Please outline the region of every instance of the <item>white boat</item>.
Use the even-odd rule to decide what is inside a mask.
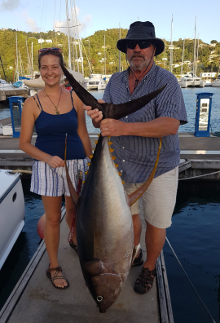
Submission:
[[[24,201],[24,196],[20,176],[20,174],[16,173],[15,174],[8,170],[0,169],[0,269],[1,269],[23,228],[24,224],[24,216],[25,212]]]
[[[186,74],[180,78],[179,83],[181,87],[181,88],[194,87],[204,87],[206,83],[206,82],[199,77],[192,73],[188,73]]]
[[[6,80],[0,79],[0,90],[4,90],[7,91],[8,89],[12,89],[13,88],[12,85],[5,81]]]
[[[45,83],[42,79],[40,75],[41,74],[35,74],[39,77],[33,79],[27,80],[24,79],[23,82],[30,90],[38,91],[44,88],[45,87]],[[70,69],[68,69],[68,70],[79,83],[81,84],[85,81],[84,76],[80,73],[74,71]],[[63,84],[63,81],[62,82]]]
[[[103,74],[90,74],[89,78],[86,81],[85,79],[84,87],[88,90],[104,90],[106,87],[106,82],[103,80],[102,75]]]
[[[218,79],[216,79],[212,82],[211,86],[216,87],[220,87],[220,73],[217,78]]]

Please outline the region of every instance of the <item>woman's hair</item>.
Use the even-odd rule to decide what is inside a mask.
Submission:
[[[60,50],[47,49],[41,52],[40,53],[38,57],[38,66],[40,70],[41,66],[41,58],[46,55],[52,55],[56,57],[59,57],[60,61],[60,65],[66,66],[65,65],[62,54]]]

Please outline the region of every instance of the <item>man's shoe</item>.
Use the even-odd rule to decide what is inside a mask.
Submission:
[[[139,276],[136,281],[134,286],[134,290],[136,293],[143,294],[147,293],[152,287],[154,278],[156,274],[156,269],[155,269],[151,271],[150,272],[149,268],[142,268],[142,270]]]

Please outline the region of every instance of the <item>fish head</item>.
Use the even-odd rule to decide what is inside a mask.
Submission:
[[[91,279],[91,284],[92,284],[95,291],[95,293],[94,298],[101,313],[105,313],[108,308],[114,303],[122,289],[122,280],[119,274],[115,273],[105,273],[95,276]]]
[[[110,306],[114,303],[121,291],[123,287],[127,277],[129,271],[123,270],[119,271],[116,265],[112,263],[103,262],[103,261],[97,259],[90,262],[85,263],[81,263],[85,280],[88,287],[93,298],[98,306],[101,313],[105,313]]]

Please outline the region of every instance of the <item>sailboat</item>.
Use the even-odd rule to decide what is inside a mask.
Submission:
[[[82,65],[82,73],[79,72],[79,67],[77,72],[76,70],[75,72],[75,63],[73,67],[72,65],[71,54],[71,42],[69,28],[70,30],[69,24],[68,5],[68,0],[66,0],[66,9],[67,23],[67,27],[63,28],[67,28],[68,40],[68,65],[69,69],[68,70],[73,76],[80,84],[84,84],[85,83],[85,79],[83,73],[83,62]],[[32,89],[32,95],[36,92],[44,88],[45,87],[45,83],[42,79],[40,75],[40,73],[36,74],[35,73],[35,78],[28,80],[23,80],[23,82],[31,91]],[[77,21],[75,5],[75,0],[74,2],[74,6],[75,20]],[[78,30],[77,31],[78,39],[78,43],[81,44],[79,37]],[[82,58],[81,48],[80,46],[80,54]],[[61,84],[63,83],[63,79],[61,79]],[[76,24],[76,28],[78,28],[77,23]]]
[[[196,20],[195,23],[195,33],[194,50],[194,58],[193,67],[193,71],[190,72],[184,75],[180,78],[179,83],[181,87],[181,88],[194,87],[204,87],[206,83],[205,81],[200,78],[201,77],[196,76],[196,43]]]

